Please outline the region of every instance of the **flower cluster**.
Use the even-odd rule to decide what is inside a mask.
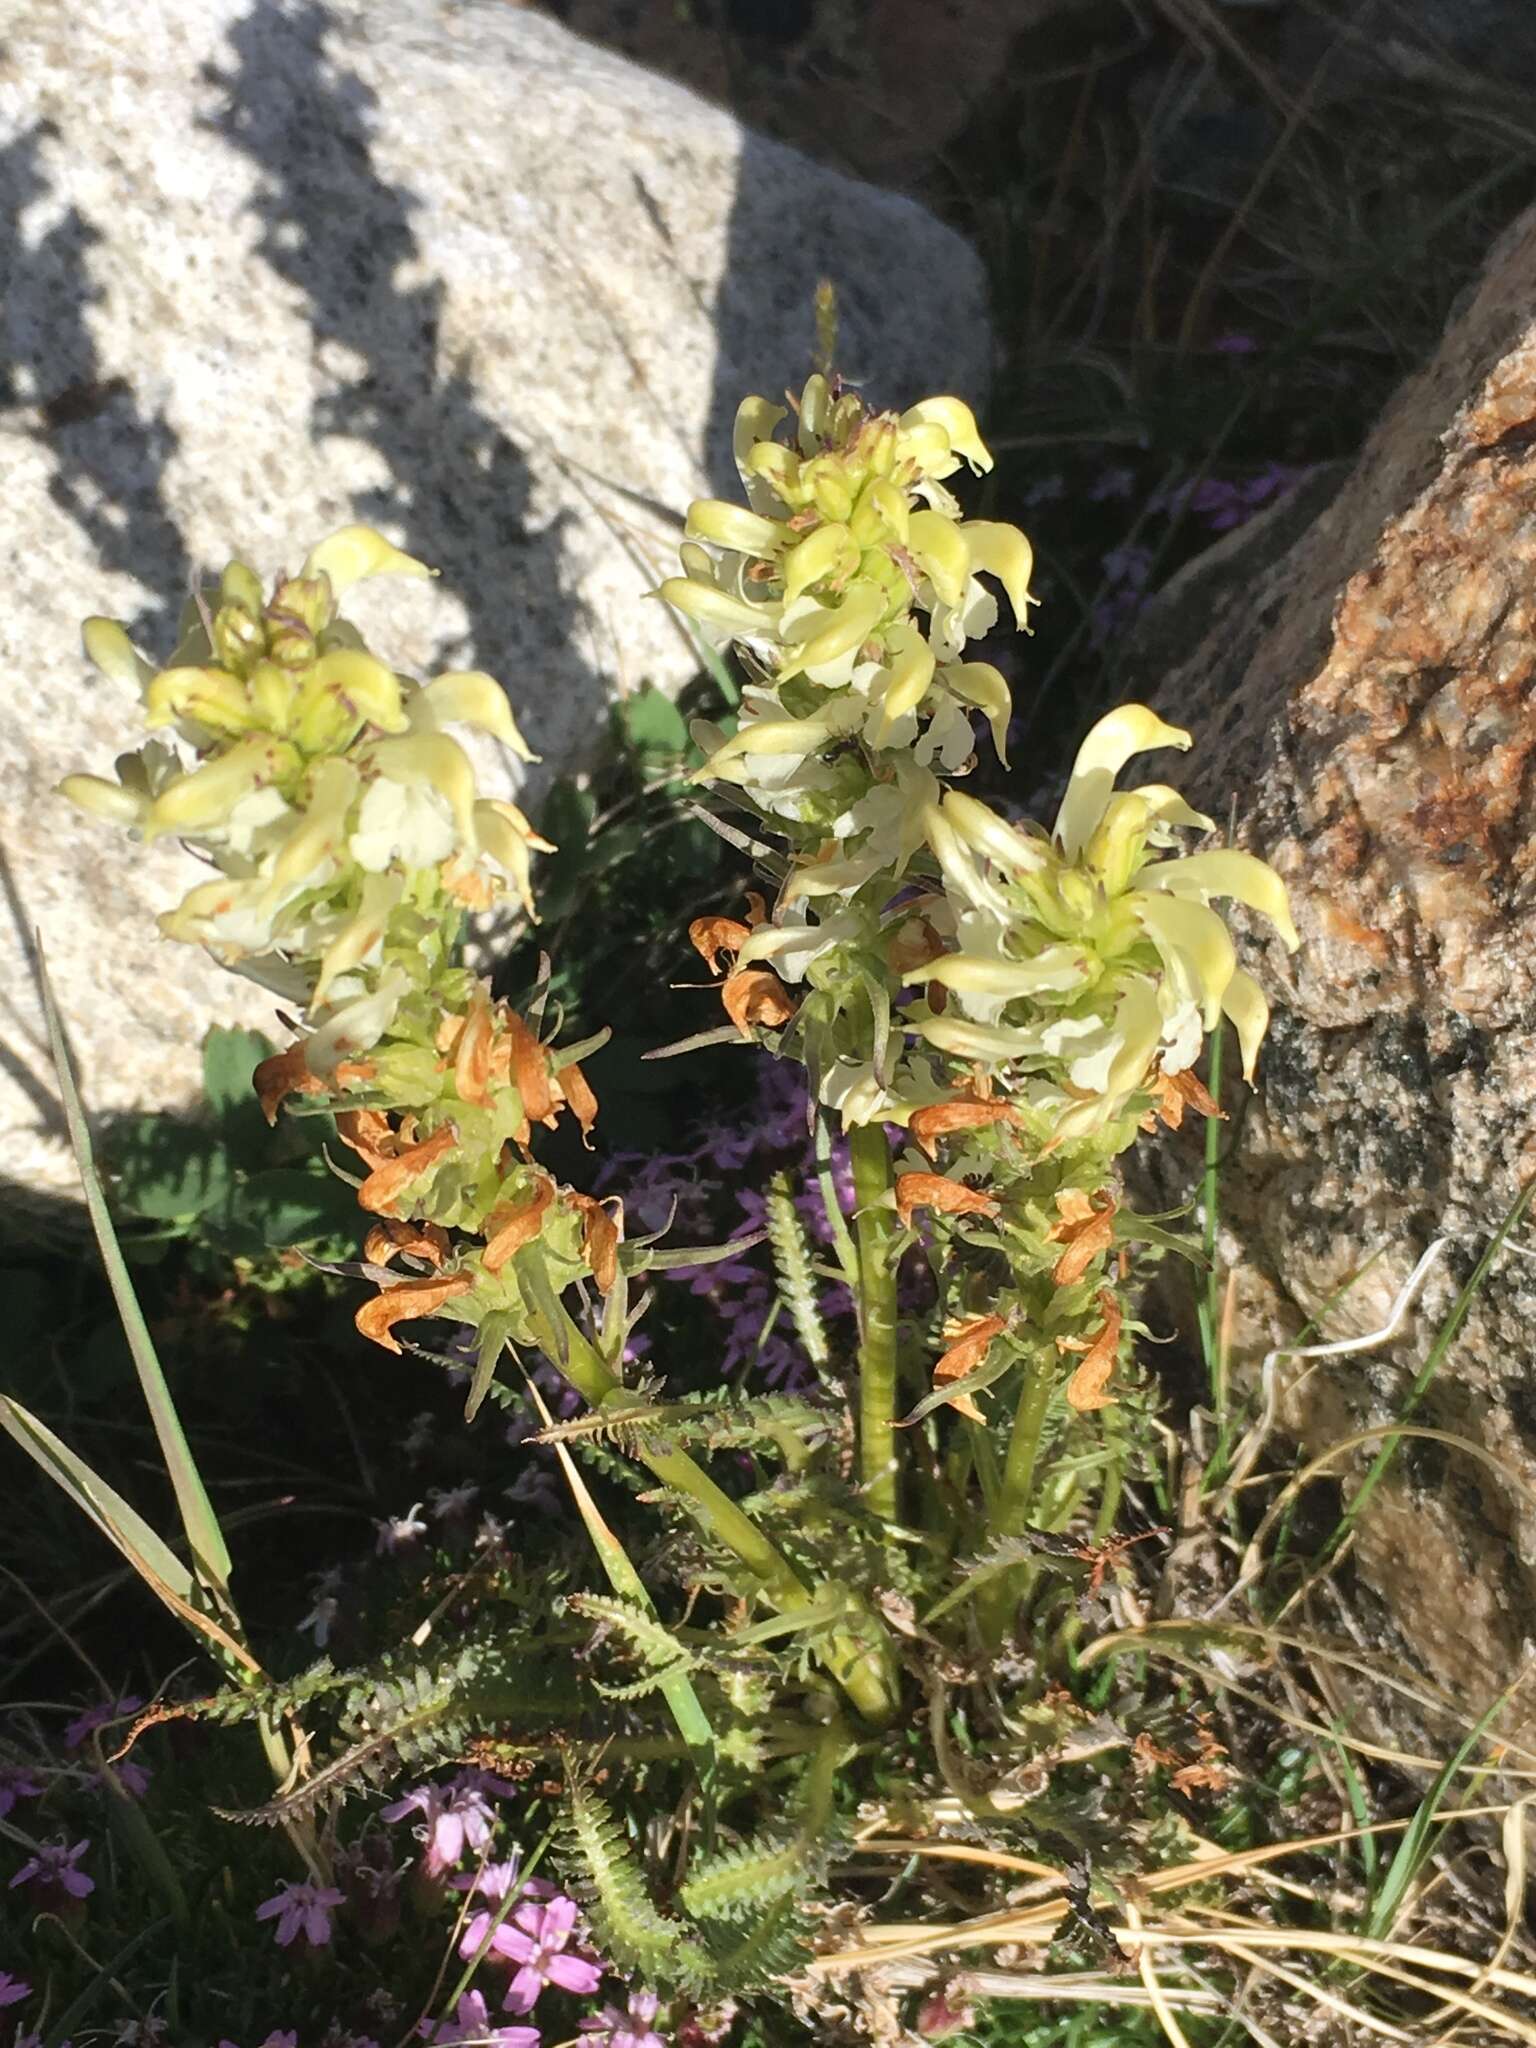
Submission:
[[[1102,1406],[1126,1315],[1106,1269],[1116,1239],[1113,1161],[1155,1110],[1172,1122],[1205,1097],[1190,1072],[1208,1033],[1231,1020],[1250,1079],[1269,1011],[1212,902],[1230,897],[1266,915],[1289,947],[1297,942],[1281,880],[1254,856],[1215,848],[1180,854],[1181,835],[1215,828],[1164,783],[1117,791],[1116,777],[1136,752],[1189,746],[1190,736],[1134,704],[1104,716],[1083,741],[1053,830],[1015,823],[949,782],[975,767],[974,711],[982,711],[1003,757],[1010,695],[995,668],[962,659],[967,639],[996,626],[999,607],[980,577],[1001,582],[1023,627],[1032,555],[1014,527],[965,520],[944,479],[991,466],[970,412],[955,398],[930,399],[899,416],[875,413],[834,382],[812,377],[799,399],[792,446],[773,438],[784,411],[753,398],[739,412],[736,455],[751,509],[704,501],[690,509],[684,568],[660,593],[699,624],[736,642],[751,673],[736,733],[695,726],[707,762],[698,771],[784,843],[775,902],[749,897],[747,917],[701,916],[689,930],[737,1027],[803,1059],[819,1098],[850,1128],[905,1125],[915,1141],[881,1196],[882,1159],[864,1198],[893,1205],[904,1232],[923,1214],[933,1235],[1006,1256],[1014,1287],[1005,1303],[956,1300],[935,1374],[962,1412],[982,1420],[973,1395],[1030,1347],[1078,1355],[1068,1391],[1073,1407]]]
[[[465,907],[483,909],[513,891],[531,913],[529,851],[544,844],[514,804],[479,797],[471,759],[446,729],[456,724],[479,729],[531,760],[500,686],[483,672],[449,672],[421,686],[391,671],[339,613],[339,599],[354,583],[378,573],[431,574],[367,527],[351,525],[312,549],[298,577],[279,576],[268,599],[254,570],[239,560],[188,605],[181,642],[164,669],[146,663],[117,622],[95,617],[84,626],[85,650],[100,672],[141,690],[146,727],[172,735],[193,758],[159,735],[117,761],[115,782],[84,773],[67,776],[60,790],[83,809],[131,829],[147,842],[173,834],[217,870],[159,920],[167,936],[204,945],[226,964],[304,1005],[318,1030],[308,1056],[317,1074],[376,1042],[409,994],[427,987],[433,967],[447,957]]]

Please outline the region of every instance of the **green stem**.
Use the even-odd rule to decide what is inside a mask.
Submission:
[[[640,1451],[639,1456],[660,1482],[687,1500],[710,1532],[745,1564],[774,1606],[787,1615],[803,1612],[813,1606],[817,1594],[744,1511],[690,1456],[682,1452]],[[612,1410],[627,1405],[634,1397],[612,1373],[553,1292],[540,1247],[536,1242],[516,1254],[516,1263],[545,1352],[592,1407]],[[863,1613],[829,1634],[819,1652],[829,1671],[862,1716],[875,1725],[885,1725],[896,1712],[896,1670],[888,1635],[873,1613]]]
[[[835,1186],[832,1163],[832,1135],[830,1121],[825,1108],[818,1108],[816,1126],[815,1168],[818,1186],[836,1254],[851,1293],[857,1296],[859,1282],[857,1253]]]
[[[1027,1359],[1001,1481],[990,1515],[992,1533],[997,1537],[1017,1536],[1026,1527],[1044,1424],[1056,1376],[1055,1360],[1044,1350]],[[1020,1571],[1007,1571],[983,1587],[977,1598],[978,1618],[985,1641],[994,1649],[1003,1642],[1020,1598]]]
[[[855,1191],[860,1338],[859,1359],[859,1447],[864,1496],[871,1510],[885,1522],[895,1521],[899,1514],[896,1420],[897,1372],[897,1281],[890,1248],[899,1226],[888,1199],[892,1183],[889,1146],[880,1125],[863,1125],[852,1130],[851,1144]]]

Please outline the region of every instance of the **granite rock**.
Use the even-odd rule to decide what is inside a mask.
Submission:
[[[979,398],[990,350],[981,268],[971,249],[918,207],[751,135],[726,113],[502,0],[149,0],[134,7],[10,0],[0,35],[0,422],[7,481],[0,517],[0,659],[12,693],[0,744],[7,915],[0,923],[0,1176],[37,1194],[69,1188],[26,942],[39,926],[97,1112],[184,1101],[201,1031],[218,1021],[271,1022],[261,998],[153,933],[152,914],[186,886],[181,855],[133,851],[49,796],[67,768],[105,769],[134,732],[133,706],[80,660],[77,621],[91,611],[124,616],[147,652],[163,652],[192,573],[239,552],[270,573],[341,522],[365,518],[442,570],[440,582],[362,592],[361,618],[404,670],[471,664],[500,674],[548,771],[578,763],[603,729],[610,699],[647,678],[674,688],[697,664],[674,619],[642,597],[670,553],[687,498],[729,480],[729,422],[742,392],[780,388],[807,369],[816,279],[840,285],[845,369],[893,404],[945,387]]]
[[[1450,1240],[1398,1339],[1334,1361],[1280,1364],[1278,1422],[1314,1454],[1365,1430],[1379,1433],[1330,1468],[1347,1489],[1402,1408],[1477,1257],[1536,1165],[1536,212],[1505,232],[1431,362],[1394,399],[1347,478],[1325,480],[1305,531],[1284,507],[1197,562],[1156,603],[1129,679],[1196,735],[1196,752],[1175,771],[1196,802],[1224,817],[1236,796],[1239,838],[1286,876],[1304,944],[1294,960],[1253,938],[1248,958],[1275,1000],[1273,1029],[1220,1179],[1227,1252],[1236,1269],[1232,1325],[1237,1369],[1247,1374],[1315,1316],[1330,1339],[1379,1331],[1419,1256],[1440,1236]],[[1497,1262],[1413,1418],[1444,1437],[1410,1438],[1361,1527],[1353,1568],[1381,1644],[1401,1653],[1462,1710],[1479,1711],[1523,1666],[1536,1633],[1536,1264],[1510,1253]],[[1180,657],[1168,658],[1180,618],[1186,623]],[[1330,1299],[1375,1255],[1341,1300]]]

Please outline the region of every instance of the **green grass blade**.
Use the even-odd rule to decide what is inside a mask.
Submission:
[[[656,1612],[653,1600],[631,1559],[599,1510],[563,1442],[554,1444],[567,1482],[599,1560],[615,1594],[638,1605],[650,1615]],[[659,1688],[680,1734],[702,1773],[708,1772],[714,1761],[715,1741],[711,1724],[687,1673],[673,1671],[659,1679]],[[529,1380],[529,1392],[547,1429],[553,1421],[537,1387]]]
[[[1431,1847],[1431,1834],[1439,1808],[1462,1766],[1510,1695],[1508,1690],[1496,1697],[1439,1772],[1416,1811],[1399,1844],[1371,1907],[1364,1931],[1370,1939],[1387,1939],[1409,1886]]]
[[[38,968],[51,1050],[58,1077],[67,1124],[95,1236],[176,1498],[197,1574],[227,1610],[230,1604],[228,1586],[231,1563],[224,1537],[183,1430],[120,1249],[100,1179],[62,1023],[38,935]]]
[[[229,1668],[243,1675],[259,1671],[254,1659],[220,1618],[203,1611],[208,1597],[186,1565],[134,1508],[41,1421],[9,1396],[0,1396],[0,1424],[140,1575],[157,1597],[195,1632],[202,1635]]]

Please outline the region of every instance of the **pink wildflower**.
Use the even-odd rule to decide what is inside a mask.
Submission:
[[[398,1823],[414,1811],[423,1815],[423,1824],[413,1832],[428,1845],[424,1868],[429,1876],[436,1877],[460,1862],[466,1848],[478,1852],[488,1843],[496,1817],[486,1795],[506,1796],[514,1787],[480,1770],[467,1769],[446,1785],[423,1784],[381,1811],[382,1820]]]
[[[344,1903],[344,1894],[337,1889],[317,1886],[312,1883],[280,1880],[281,1890],[256,1908],[255,1916],[259,1921],[279,1917],[276,1939],[280,1946],[290,1946],[301,1933],[311,1946],[327,1945],[331,1938],[331,1910]]]
[[[579,2029],[593,2048],[641,2048],[666,2048],[666,2038],[651,2027],[660,2002],[654,1993],[641,1990],[630,1993],[626,2012],[622,2013],[612,2005],[605,2005],[597,2016],[579,2021]]]
[[[531,1901],[516,1908],[511,1921],[496,1929],[492,1949],[518,1964],[503,2001],[504,2009],[521,2014],[531,2011],[546,1983],[577,1996],[589,1995],[601,1984],[602,1970],[594,1961],[567,1949],[578,1922],[578,1906],[571,1898],[559,1895],[543,1904]]]
[[[423,2039],[434,2044],[465,2042],[489,2044],[489,2048],[539,2048],[541,2036],[537,2028],[525,2026],[496,2027],[491,2023],[483,1994],[475,1989],[464,1993],[457,2002],[455,2021],[435,2024],[428,2018],[423,2018],[417,2029]]]

